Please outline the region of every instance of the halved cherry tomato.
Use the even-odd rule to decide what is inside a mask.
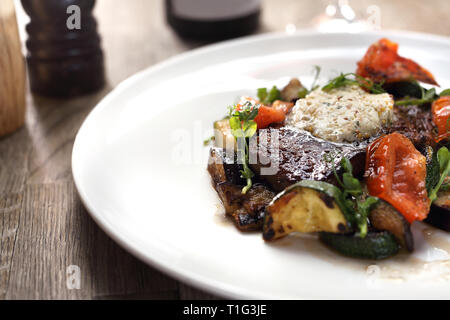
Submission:
[[[361,76],[377,82],[385,81],[383,82],[388,83],[403,81],[409,81],[412,79],[434,85],[438,85],[433,76],[430,72],[412,60],[402,57],[397,53],[398,49],[398,44],[391,41],[385,38],[384,38],[369,47],[365,55],[358,63],[358,67],[356,73]]]
[[[432,110],[433,122],[437,126],[438,130],[438,134],[436,138],[437,142],[450,137],[450,96],[444,96],[433,102],[432,106]]]
[[[425,219],[429,212],[430,206],[430,201],[428,197],[425,183],[426,173],[426,159],[414,146],[408,138],[396,132],[382,137],[376,140],[368,147],[366,161],[366,171],[365,175],[369,194],[384,200],[389,203],[399,211],[410,223],[416,220],[421,220]]]
[[[270,124],[275,123],[280,123],[284,121],[286,116],[282,109],[278,109],[273,107],[269,107],[262,104],[259,108],[258,114],[254,119],[257,124],[258,129],[260,129],[267,128]]]
[[[276,100],[271,106],[261,104],[258,100],[248,97],[242,97],[237,107],[238,111],[248,101],[255,105],[260,104],[259,110],[257,115],[254,120],[257,124],[258,129],[262,129],[267,128],[270,124],[275,123],[281,123],[285,120],[287,111],[288,112],[293,105],[292,103],[277,102]]]

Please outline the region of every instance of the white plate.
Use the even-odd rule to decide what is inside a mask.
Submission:
[[[224,116],[227,106],[234,103],[242,95],[254,95],[258,87],[285,84],[290,77],[299,76],[307,86],[311,82],[313,65],[321,65],[323,82],[337,72],[352,72],[369,45],[385,35],[400,44],[400,53],[415,60],[433,72],[443,88],[450,87],[450,39],[436,36],[398,32],[353,34],[320,34],[311,31],[292,35],[263,35],[211,46],[184,54],[144,71],[122,83],[97,106],[85,121],[76,138],[72,158],[74,180],[82,200],[96,222],[117,242],[139,258],[181,280],[223,296],[237,298],[311,299],[320,298],[450,298],[450,261],[448,235],[435,231],[431,241],[424,241],[423,231],[427,226],[418,222],[414,228],[416,250],[414,255],[401,255],[368,268],[374,262],[343,258],[323,247],[314,239],[292,236],[273,244],[264,243],[259,233],[245,234],[239,232],[224,217],[220,202],[212,187],[206,169],[208,148],[203,148],[203,140],[211,134],[212,122]],[[439,249],[431,245],[440,242]]]

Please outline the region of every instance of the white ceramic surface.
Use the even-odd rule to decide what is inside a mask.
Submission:
[[[272,244],[266,244],[259,233],[243,234],[224,218],[220,202],[211,185],[206,169],[208,148],[203,148],[203,141],[211,132],[212,122],[224,116],[228,105],[233,104],[242,95],[254,95],[258,87],[284,84],[292,77],[297,76],[307,85],[311,83],[313,64],[322,66],[322,82],[339,72],[353,72],[357,62],[370,44],[385,35],[400,44],[400,53],[415,60],[433,72],[443,88],[450,87],[450,39],[436,36],[399,32],[352,34],[321,34],[310,31],[291,35],[279,34],[257,36],[210,46],[181,55],[131,77],[109,94],[89,115],[78,134],[74,146],[72,163],[75,183],[84,204],[97,223],[118,243],[144,261],[183,281],[225,297],[286,299],[345,298],[369,299],[388,298],[450,298],[450,255],[447,247],[435,246],[436,242],[425,241],[424,232],[434,232],[445,244],[450,238],[448,234],[432,231],[425,224],[415,223],[416,252],[412,255],[401,255],[384,262],[360,261],[341,257],[320,245],[314,238],[291,236]]]

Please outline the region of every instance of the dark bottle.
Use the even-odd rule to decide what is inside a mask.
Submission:
[[[249,34],[258,29],[261,9],[261,0],[165,0],[165,7],[167,20],[169,24],[180,36],[200,40],[209,40],[207,41],[221,40]]]
[[[97,32],[97,24],[92,14],[95,0],[21,0],[24,9],[31,19],[30,23],[25,27],[29,37],[26,43],[28,51],[27,60],[31,91],[39,95],[55,97],[70,97],[90,93],[100,89],[105,85],[103,55],[100,45],[100,37]]]

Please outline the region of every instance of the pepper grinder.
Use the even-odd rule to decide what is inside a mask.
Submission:
[[[9,134],[23,126],[25,118],[25,82],[26,77],[24,60],[21,49],[21,45],[13,0],[0,0],[0,137]]]
[[[31,91],[37,95],[62,98],[77,96],[94,92],[102,88],[105,84],[103,54],[100,44],[101,40],[97,30],[97,23],[92,13],[96,0],[21,0],[23,8],[31,20],[26,27],[28,35],[26,46],[28,50],[27,59],[29,78]]]

